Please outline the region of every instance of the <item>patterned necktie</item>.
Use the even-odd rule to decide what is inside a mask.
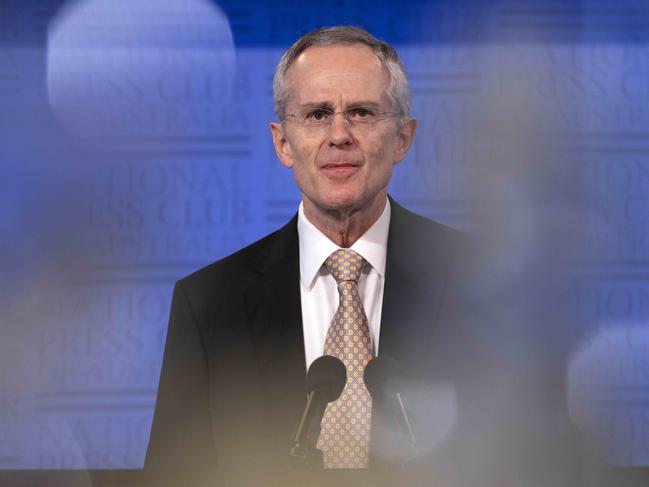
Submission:
[[[365,366],[373,356],[373,348],[370,337],[367,318],[363,308],[358,289],[358,281],[366,261],[354,251],[347,249],[339,249],[326,260],[324,265],[331,273],[338,283],[339,305],[327,334],[323,354],[334,356],[342,360],[347,369],[347,382],[341,395],[337,401],[328,404],[322,421],[318,447],[323,453],[324,468],[367,468],[369,447],[372,400],[364,384],[363,375]]]

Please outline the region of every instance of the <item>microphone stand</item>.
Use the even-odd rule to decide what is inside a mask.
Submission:
[[[291,464],[296,467],[321,470],[323,463],[322,456],[322,452],[316,448],[316,442],[320,432],[320,425],[314,428],[309,428],[308,422],[313,420],[313,415],[311,409],[314,405],[315,389],[307,394],[307,403],[299,423],[294,437],[290,455]],[[316,415],[317,418],[323,415]],[[310,431],[311,429],[316,431]]]
[[[419,457],[419,450],[414,431],[411,424],[400,393],[396,391],[396,398],[399,405],[400,410],[402,419],[407,429],[410,442],[410,447],[415,457]]]

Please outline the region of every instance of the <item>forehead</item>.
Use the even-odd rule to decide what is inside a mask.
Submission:
[[[348,104],[357,101],[373,101],[377,103],[384,103],[388,101],[389,73],[368,45],[361,44],[353,45],[335,45],[324,47],[311,46],[302,52],[286,72],[285,79],[291,94],[288,104],[333,103]]]

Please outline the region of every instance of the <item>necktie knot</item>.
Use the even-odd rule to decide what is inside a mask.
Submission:
[[[327,258],[324,265],[334,277],[338,284],[344,281],[352,281],[357,283],[364,267],[368,263],[361,256],[351,249],[338,249]]]

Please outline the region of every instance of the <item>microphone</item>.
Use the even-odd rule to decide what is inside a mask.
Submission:
[[[364,382],[377,408],[378,414],[387,413],[390,417],[398,416],[402,428],[408,436],[410,448],[415,455],[419,455],[418,445],[412,424],[408,415],[401,392],[404,382],[404,377],[400,366],[396,360],[386,356],[379,356],[369,361],[364,370]]]
[[[293,438],[293,445],[290,453],[290,457],[293,463],[312,467],[317,466],[322,466],[322,452],[316,448],[316,443],[320,433],[320,426],[327,404],[338,399],[346,383],[347,373],[345,365],[336,357],[325,355],[315,360],[311,365],[307,373],[306,381],[307,397],[307,402]]]

